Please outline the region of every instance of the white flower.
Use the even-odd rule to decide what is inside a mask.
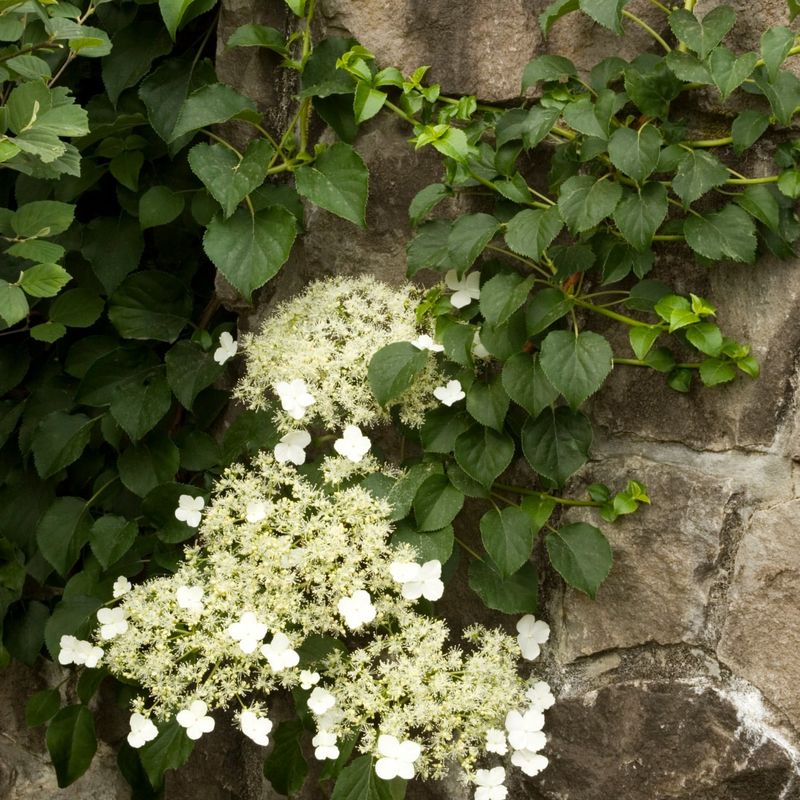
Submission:
[[[325,760],[336,760],[339,756],[339,749],[336,743],[336,735],[329,731],[321,730],[312,738],[312,744],[315,748],[315,758],[320,761]]]
[[[176,717],[178,724],[185,728],[187,736],[193,740],[197,740],[205,733],[211,732],[215,726],[215,722],[213,718],[207,715],[208,708],[206,702],[199,700],[195,700],[190,704],[189,708],[179,712]]]
[[[467,275],[463,278],[459,279],[456,270],[449,270],[445,276],[445,283],[454,293],[451,297],[451,304],[458,309],[469,305],[472,301],[480,298],[480,272],[473,272]]]
[[[486,751],[498,754],[499,755],[505,755],[507,752],[507,745],[505,733],[504,731],[493,728],[486,731]]]
[[[346,626],[352,630],[360,628],[361,626],[374,620],[377,612],[375,608],[372,604],[370,594],[364,590],[358,590],[350,596],[341,598],[337,604],[337,608],[340,614],[344,617]]]
[[[301,430],[294,430],[284,435],[274,449],[274,455],[277,461],[284,463],[289,462],[299,466],[305,463],[306,457],[305,449],[311,442],[311,436],[307,431]]]
[[[398,777],[408,780],[413,779],[415,773],[414,764],[421,754],[421,747],[418,743],[408,740],[401,742],[394,736],[382,734],[378,737],[377,746],[378,753],[381,757],[377,761],[375,765],[375,772],[382,780],[391,780]]]
[[[542,730],[544,723],[544,717],[541,712],[534,710],[529,710],[524,714],[514,710],[508,712],[505,722],[509,743],[514,750],[526,750],[535,752],[543,748],[546,743],[546,738]]]
[[[369,450],[371,446],[371,442],[369,438],[362,434],[361,429],[354,425],[347,425],[344,430],[342,438],[338,439],[334,442],[334,448],[338,454],[355,463],[360,462]]]
[[[321,687],[316,687],[311,693],[308,699],[307,704],[309,708],[315,716],[319,717],[325,714],[336,705],[336,697],[329,691]]]
[[[175,512],[175,516],[179,521],[183,521],[190,527],[195,528],[199,526],[202,516],[201,512],[204,506],[204,501],[203,497],[195,497],[183,493],[179,498],[179,505]]]
[[[105,640],[111,639],[118,635],[124,634],[128,629],[128,623],[126,619],[126,610],[120,606],[116,608],[102,608],[97,611],[97,619],[101,623],[100,632],[101,638]]]
[[[390,566],[390,573],[394,580],[402,584],[401,592],[403,597],[410,600],[416,600],[422,596],[431,601],[435,601],[441,598],[444,588],[441,578],[441,562],[437,560],[432,560],[420,565],[415,563],[393,562]]]
[[[268,746],[269,742],[269,734],[273,727],[272,721],[265,717],[260,717],[257,713],[250,709],[246,709],[241,712],[239,718],[240,728],[245,735],[257,744],[264,746]]]
[[[532,777],[538,774],[546,768],[549,762],[547,758],[535,752],[523,749],[524,750],[518,750],[511,755],[511,763],[519,768],[527,775]]]
[[[267,511],[265,502],[260,501],[247,503],[245,516],[247,523],[256,523],[261,521],[266,518],[266,513]]]
[[[59,663],[63,665],[73,664],[80,665],[84,665],[90,668],[94,668],[105,653],[100,647],[94,646],[88,641],[80,640],[73,636],[69,635],[64,635],[60,637],[58,659]]]
[[[293,418],[298,420],[303,418],[307,408],[315,402],[315,398],[309,393],[305,381],[301,379],[295,379],[289,382],[283,381],[278,382],[275,386],[275,391],[279,398],[283,409]]]
[[[526,691],[526,697],[531,703],[531,708],[539,711],[543,711],[553,706],[555,702],[555,698],[548,684],[543,681],[539,681]]]
[[[432,338],[432,337],[426,334],[422,334],[415,340],[411,342],[413,346],[421,350],[428,350],[432,352],[441,352],[444,350],[444,346],[436,343]]]
[[[518,632],[517,640],[519,644],[523,657],[527,660],[534,660],[540,655],[540,645],[544,643],[548,640],[550,632],[549,626],[541,620],[537,621],[533,615],[528,614],[522,617],[518,622],[516,627]]]
[[[204,598],[204,589],[200,586],[196,586],[180,585],[176,591],[176,598],[178,606],[183,609],[196,612],[202,611],[204,607],[203,596]]]
[[[229,332],[222,332],[219,338],[219,346],[215,351],[213,357],[214,361],[221,365],[236,355],[238,348],[238,344]]]
[[[336,726],[340,722],[344,719],[344,711],[340,708],[335,706],[316,718],[317,725],[319,730],[329,730]]]
[[[491,358],[491,354],[484,346],[480,338],[480,332],[476,330],[473,337],[472,350],[473,357],[480,359],[487,359]]]
[[[451,380],[444,386],[440,386],[434,389],[433,394],[438,400],[448,407],[461,400],[466,396],[459,380]]]
[[[138,749],[148,742],[156,738],[158,734],[158,730],[154,723],[148,718],[139,713],[133,713],[129,719],[130,731],[127,736],[128,744],[133,748]]]
[[[485,769],[478,769],[475,776],[475,783],[477,787],[475,794],[475,800],[503,800],[507,797],[508,791],[504,784],[506,775],[504,767],[498,766],[489,770]]]
[[[299,675],[301,688],[305,690],[309,690],[320,681],[320,677],[319,673],[306,670],[302,670]]]
[[[118,598],[122,596],[131,590],[132,586],[131,584],[125,576],[119,576],[114,583],[112,587],[113,597]]]
[[[247,611],[242,614],[238,622],[230,624],[226,629],[226,633],[233,639],[238,642],[241,650],[247,654],[254,652],[267,632],[267,625],[258,621],[257,617],[253,612]]]
[[[299,656],[297,652],[290,647],[290,642],[287,636],[283,632],[275,633],[271,643],[262,645],[261,652],[267,659],[273,672],[279,672],[286,668],[296,666],[299,662]]]

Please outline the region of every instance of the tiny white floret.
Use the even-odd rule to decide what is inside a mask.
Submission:
[[[540,620],[537,621],[533,615],[528,614],[522,617],[518,622],[516,627],[518,632],[517,640],[523,657],[527,660],[534,660],[540,655],[540,645],[544,643],[548,640],[550,632],[549,626],[544,622]]]
[[[112,587],[112,591],[114,599],[121,597],[131,590],[132,585],[125,576],[119,576],[115,581]]]
[[[203,611],[204,605],[204,590],[202,586],[196,586],[180,585],[176,591],[176,600],[179,607],[186,610],[197,612]]]
[[[123,634],[128,630],[128,623],[126,619],[126,610],[120,606],[116,608],[100,608],[97,613],[97,618],[101,625],[99,633],[102,639],[107,640]]]
[[[158,734],[158,730],[154,723],[148,718],[139,713],[133,713],[129,719],[130,731],[127,736],[127,742],[133,748],[137,749],[143,747],[146,743],[155,739]]]
[[[337,604],[337,608],[340,614],[344,618],[346,626],[352,630],[356,630],[375,619],[377,612],[371,601],[370,594],[364,590],[358,590],[350,596],[341,598]]]
[[[445,276],[445,285],[455,293],[451,297],[451,304],[456,308],[461,308],[469,305],[472,301],[480,298],[480,272],[473,272],[460,279],[456,270],[449,270]]]
[[[222,365],[228,360],[236,355],[238,349],[238,345],[237,341],[233,339],[232,335],[227,331],[220,334],[218,347],[214,353],[213,358],[216,363]]]
[[[503,800],[507,797],[508,791],[504,784],[506,775],[504,767],[498,766],[491,769],[477,769],[475,777],[475,783],[477,787],[475,794],[475,800]]]
[[[338,439],[334,442],[334,448],[338,454],[355,463],[360,462],[370,449],[371,445],[370,439],[361,432],[360,428],[354,425],[347,425],[344,430],[342,437]]]
[[[245,518],[248,523],[256,523],[261,521],[266,518],[266,504],[262,501],[255,501],[247,504],[245,514]]]
[[[395,736],[383,734],[378,737],[377,744],[377,750],[380,757],[375,764],[375,771],[379,778],[386,780],[392,780],[397,777],[407,780],[413,779],[415,772],[414,764],[421,754],[421,747],[418,743],[408,740],[401,742]]]
[[[339,756],[339,749],[336,743],[336,735],[329,731],[321,730],[312,738],[312,744],[315,748],[315,758],[320,761],[325,760],[336,760]]]
[[[253,612],[247,611],[242,614],[238,622],[230,624],[226,629],[226,633],[233,639],[239,643],[239,646],[243,653],[249,654],[254,652],[267,632],[267,625],[259,621]]]
[[[245,736],[261,746],[268,746],[269,742],[269,734],[273,727],[272,722],[266,717],[261,717],[257,713],[250,709],[246,709],[241,712],[239,719],[240,727]]]
[[[441,352],[444,350],[444,346],[436,343],[431,336],[422,333],[417,339],[411,342],[412,345],[418,349],[423,350],[427,350],[433,352]]]
[[[279,672],[287,668],[296,666],[299,662],[299,655],[290,645],[290,641],[284,633],[278,631],[273,637],[271,643],[262,645],[261,652],[267,659],[273,672]]]
[[[444,386],[436,387],[433,391],[434,396],[442,403],[448,407],[465,398],[465,394],[459,380],[451,380]]]
[[[179,505],[175,512],[175,517],[180,521],[184,522],[190,527],[195,528],[199,526],[202,516],[202,512],[205,502],[203,497],[192,497],[191,495],[183,494],[179,498]]]
[[[207,704],[201,700],[195,700],[190,704],[189,708],[179,712],[176,717],[177,723],[186,729],[186,735],[193,740],[198,740],[205,733],[211,732],[215,726],[215,722],[213,718],[207,715],[208,709]]]
[[[280,381],[275,386],[275,391],[279,398],[282,408],[293,418],[298,420],[304,418],[307,408],[315,402],[315,398],[309,392],[305,381],[301,379],[295,379],[291,381]]]
[[[282,463],[292,463],[299,466],[305,463],[306,457],[305,449],[311,442],[311,436],[306,430],[293,430],[284,435],[274,449],[274,455],[276,460]]]

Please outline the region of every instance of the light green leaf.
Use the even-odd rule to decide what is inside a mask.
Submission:
[[[59,711],[49,724],[46,737],[48,751],[56,771],[58,786],[63,788],[73,783],[86,772],[91,763],[97,748],[94,721],[91,711],[85,705],[70,705]]]
[[[40,477],[45,478],[51,477],[78,459],[88,443],[93,425],[97,421],[82,414],[69,414],[62,411],[54,411],[46,416],[39,424],[34,434],[32,446],[35,465]]]
[[[531,467],[539,474],[561,485],[578,469],[586,462],[592,438],[592,430],[588,419],[582,414],[563,406],[555,409],[547,408],[535,419],[529,418],[522,429],[521,438],[523,452]]]
[[[637,326],[629,328],[629,340],[633,351],[637,359],[643,360],[647,355],[661,332],[658,328],[653,328],[641,326]]]
[[[538,606],[538,575],[532,564],[526,564],[513,575],[505,579],[488,563],[475,560],[470,563],[468,580],[470,588],[479,596],[487,608],[510,614],[536,613]]]
[[[722,350],[723,342],[722,334],[718,326],[712,323],[702,322],[688,326],[685,330],[686,339],[697,349],[704,354],[711,356],[718,356]]]
[[[378,114],[388,98],[387,93],[376,89],[363,82],[359,82],[356,87],[354,98],[353,109],[356,123],[361,124]]]
[[[73,222],[75,209],[74,205],[56,201],[43,200],[26,203],[16,211],[11,219],[11,225],[17,235],[22,238],[45,237],[54,236],[67,230]]]
[[[184,16],[194,0],[159,0],[159,8],[165,25],[169,33],[170,37],[174,40],[178,29]]]
[[[4,280],[0,279],[0,319],[9,327],[13,326],[25,318],[28,314],[29,308],[27,300],[23,291],[19,287],[13,286]]]
[[[641,183],[651,174],[658,164],[660,150],[663,142],[660,132],[654,126],[646,124],[637,131],[627,128],[619,128],[611,135],[608,146],[609,156],[613,164],[637,183]]]
[[[504,578],[513,574],[530,559],[534,538],[534,532],[529,515],[519,508],[511,506],[501,510],[491,509],[484,514],[480,521],[481,539],[486,550]]]
[[[688,244],[696,252],[705,257],[716,261],[728,259],[751,264],[755,260],[756,244],[755,227],[752,219],[744,210],[733,204],[728,204],[720,211],[702,217],[690,216],[684,221],[684,233]]]
[[[510,249],[537,262],[564,226],[557,205],[546,210],[536,209],[526,209],[519,212],[506,224],[505,233],[505,239]]]
[[[613,562],[613,554],[607,539],[599,529],[586,523],[575,523],[545,535],[545,542],[550,562],[569,585],[594,599],[599,587],[608,576]]]
[[[601,221],[612,214],[622,195],[622,186],[609,180],[596,180],[590,176],[574,176],[563,183],[558,201],[558,206],[564,219],[572,232],[579,233],[598,225]]]
[[[589,397],[599,389],[612,367],[613,352],[607,340],[601,335],[588,331],[583,331],[576,335],[573,331],[551,331],[541,345],[541,365],[547,378],[554,388],[563,394],[574,410]]]
[[[676,37],[693,51],[704,61],[713,50],[733,27],[737,16],[734,9],[726,5],[722,5],[713,9],[700,20],[690,11],[681,8],[672,12],[669,17],[669,24]]]
[[[35,297],[53,297],[71,280],[71,276],[64,268],[57,264],[46,263],[36,265],[24,271],[19,280],[20,287],[29,295]]]
[[[454,544],[454,534],[452,525],[448,525],[440,531],[418,532],[409,524],[404,523],[397,526],[392,537],[392,545],[403,543],[410,544],[416,549],[418,562],[423,563],[432,560],[438,560],[443,564],[449,559],[452,553]]]
[[[736,366],[730,362],[712,358],[704,360],[701,364],[699,371],[701,380],[705,386],[713,386],[732,381],[736,376]]]

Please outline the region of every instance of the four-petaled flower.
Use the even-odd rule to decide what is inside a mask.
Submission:
[[[531,708],[541,711],[548,709],[553,706],[555,702],[555,698],[551,691],[550,687],[545,681],[539,681],[526,691],[526,698],[531,702]]]
[[[257,713],[250,709],[244,709],[239,716],[240,727],[243,733],[254,742],[262,746],[268,746],[269,742],[269,734],[273,727],[272,722],[266,717],[260,717]]]
[[[247,611],[242,614],[238,622],[230,624],[226,629],[226,633],[233,639],[239,643],[239,646],[243,653],[249,654],[254,652],[267,632],[267,625],[258,621],[256,616],[252,611]]]
[[[445,276],[445,282],[448,288],[454,292],[451,298],[451,304],[456,308],[461,308],[469,305],[472,301],[480,298],[480,272],[473,272],[460,279],[456,270],[449,270]]]
[[[190,739],[195,740],[199,739],[203,734],[211,732],[215,726],[215,722],[213,718],[207,715],[208,709],[207,704],[201,700],[195,700],[190,704],[189,708],[179,712],[176,717],[177,723],[186,729],[186,734]]]
[[[485,769],[477,769],[475,777],[475,783],[477,787],[475,794],[475,800],[503,800],[507,797],[508,791],[504,784],[506,775],[504,767],[498,766],[489,770]]]
[[[344,619],[346,626],[353,631],[374,620],[377,612],[371,601],[370,594],[364,590],[357,590],[351,596],[341,598],[337,605],[338,611]]]
[[[112,587],[112,592],[115,599],[122,596],[131,590],[132,585],[125,576],[119,576],[115,581]]]
[[[274,455],[276,460],[282,463],[289,462],[299,466],[305,463],[306,457],[305,449],[311,442],[311,436],[306,430],[293,430],[283,436],[274,448]]]
[[[203,598],[204,596],[204,589],[200,586],[196,586],[180,585],[176,591],[176,598],[178,606],[186,610],[198,612],[203,610],[204,606]]]
[[[120,606],[116,608],[100,608],[97,613],[97,618],[101,625],[99,633],[102,639],[106,640],[111,639],[118,635],[124,634],[128,629],[128,623],[126,619],[126,610]]]
[[[222,365],[228,360],[236,355],[238,349],[238,345],[237,341],[233,339],[232,335],[227,331],[220,334],[219,341],[219,346],[215,351],[213,357],[214,361]]]
[[[398,777],[408,780],[413,779],[415,773],[414,764],[421,754],[421,747],[418,743],[408,740],[401,742],[393,735],[382,734],[377,739],[377,750],[380,757],[375,764],[375,772],[382,780],[391,780]]]
[[[142,747],[148,742],[156,738],[158,734],[158,730],[154,723],[148,718],[139,713],[133,713],[129,719],[130,731],[127,736],[127,742],[133,748],[137,749]]]
[[[433,392],[434,396],[441,402],[448,407],[461,400],[466,396],[459,381],[454,379],[449,381],[445,386],[436,387]]]
[[[336,743],[336,734],[326,730],[321,730],[312,738],[312,744],[315,748],[315,758],[320,761],[325,760],[336,760],[339,756],[339,749]]]
[[[58,660],[60,664],[65,665],[71,664],[84,665],[89,668],[95,668],[104,654],[102,648],[93,645],[89,642],[84,640],[80,640],[73,636],[69,635],[62,635],[59,644],[59,648]]]
[[[549,626],[541,620],[537,621],[533,615],[528,614],[522,617],[518,622],[516,627],[518,632],[517,640],[523,657],[527,660],[534,660],[540,655],[540,645],[544,643],[548,640],[550,632]]]
[[[245,518],[248,523],[255,523],[261,521],[266,518],[266,504],[262,501],[255,501],[247,504],[245,514]]]
[[[262,645],[261,652],[267,659],[273,672],[279,672],[286,668],[293,667],[299,663],[299,655],[290,645],[290,641],[284,633],[278,631],[273,637],[271,643]]]
[[[532,751],[523,749],[513,753],[511,757],[511,763],[519,768],[527,775],[532,777],[538,774],[546,768],[548,764],[548,759],[540,754]]]
[[[203,497],[192,497],[191,495],[183,494],[179,496],[179,506],[174,512],[177,519],[184,522],[190,527],[195,528],[199,526],[202,516],[202,512],[205,502]]]
[[[411,342],[412,345],[418,349],[423,350],[428,350],[432,352],[441,352],[444,350],[444,346],[436,343],[431,336],[422,333],[417,339]]]
[[[491,752],[500,755],[505,755],[507,752],[507,745],[505,733],[504,731],[493,728],[486,731],[486,748],[487,752]]]
[[[442,562],[435,560],[431,560],[421,565],[413,562],[393,562],[390,566],[390,573],[393,579],[402,585],[401,592],[403,597],[410,600],[415,600],[421,597],[434,602],[442,597],[444,586],[441,577]]]
[[[546,737],[542,730],[544,723],[544,714],[532,708],[523,714],[515,710],[509,711],[506,717],[505,726],[508,733],[508,742],[514,750],[527,750],[535,752],[543,748],[546,743]]]
[[[282,408],[293,418],[298,420],[303,418],[307,408],[315,402],[315,398],[309,392],[305,381],[301,379],[295,379],[289,382],[284,381],[278,382],[275,386],[275,390],[281,403]]]
[[[354,425],[347,425],[344,430],[342,437],[334,442],[334,448],[338,454],[353,462],[360,462],[369,450],[371,446],[371,442],[369,438],[362,434],[360,428]]]
[[[309,690],[320,681],[320,676],[318,672],[314,672],[307,670],[302,670],[299,677],[301,689]]]
[[[307,704],[309,708],[315,716],[320,717],[333,708],[336,704],[336,698],[332,693],[325,689],[318,686],[311,693],[308,699]]]

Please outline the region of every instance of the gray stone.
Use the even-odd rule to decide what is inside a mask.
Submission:
[[[784,711],[796,726],[800,727],[800,581],[800,499],[756,512],[738,548],[734,577],[729,592],[729,610],[718,649],[719,658],[733,670],[758,687],[771,702]]]

